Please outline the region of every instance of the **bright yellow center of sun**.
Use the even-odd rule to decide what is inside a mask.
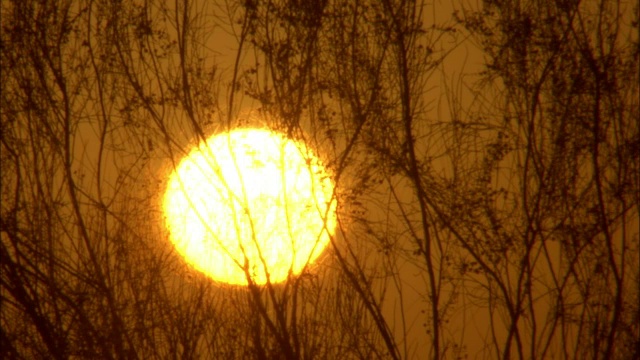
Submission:
[[[240,129],[211,137],[192,150],[178,165],[170,175],[163,201],[163,207],[171,240],[177,250],[191,266],[217,281],[231,284],[246,285],[249,277],[258,284],[283,282],[290,274],[298,274],[319,256],[333,235],[336,224],[336,203],[333,199],[333,183],[319,160],[307,146],[265,129]]]

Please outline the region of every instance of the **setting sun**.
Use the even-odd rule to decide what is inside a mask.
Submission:
[[[217,281],[231,284],[246,285],[249,277],[258,284],[283,282],[289,274],[298,274],[318,257],[328,243],[336,224],[336,204],[333,198],[333,182],[315,154],[306,146],[267,129],[239,129],[216,135],[194,148],[171,172],[163,200],[163,208],[171,240],[177,250],[191,266]]]

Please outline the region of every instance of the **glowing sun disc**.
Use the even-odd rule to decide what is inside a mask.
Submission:
[[[319,256],[333,235],[336,224],[336,204],[333,198],[333,183],[320,161],[307,146],[268,129],[239,129],[212,136],[189,153],[170,174],[163,200],[163,208],[171,240],[177,250],[191,266],[217,281],[241,285],[248,284],[247,275],[257,284],[282,282],[291,274],[298,274]]]

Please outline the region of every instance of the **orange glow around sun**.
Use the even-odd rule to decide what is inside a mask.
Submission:
[[[333,182],[315,154],[303,144],[266,129],[239,129],[211,137],[190,152],[170,174],[163,200],[163,208],[171,240],[177,250],[190,265],[216,281],[239,285],[247,285],[247,275],[257,284],[282,282],[291,274],[299,274],[306,265],[314,262],[329,242],[336,225],[336,203],[333,199]]]

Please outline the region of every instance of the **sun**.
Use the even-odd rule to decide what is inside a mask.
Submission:
[[[215,135],[202,142],[188,153],[171,172],[163,198],[163,209],[171,240],[180,255],[194,268],[216,281],[238,285],[247,285],[249,277],[253,283],[260,284],[283,282],[290,275],[297,275],[309,264],[314,262],[329,242],[336,228],[336,205],[333,181],[317,156],[304,144],[267,129],[238,129]]]

